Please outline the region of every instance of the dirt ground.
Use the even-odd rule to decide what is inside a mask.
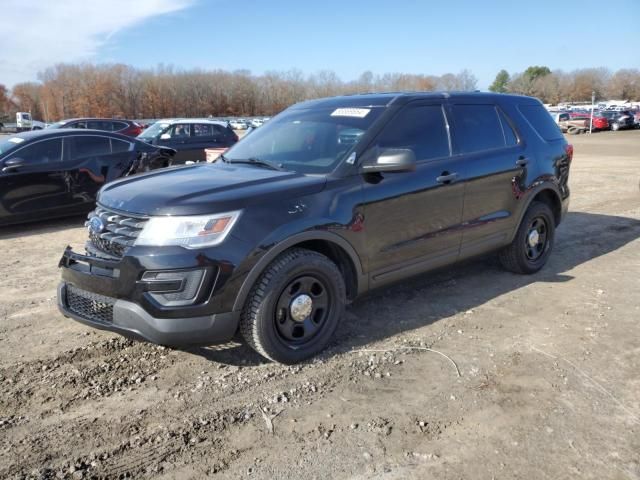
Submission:
[[[182,351],[127,340],[116,335],[90,329],[60,315],[56,309],[57,261],[67,243],[80,248],[86,236],[81,217],[0,231],[0,478],[195,478],[302,479],[324,478],[553,479],[640,479],[640,130],[568,137],[576,147],[571,173],[571,211],[559,230],[554,254],[544,270],[530,278],[505,273],[491,257],[378,291],[350,307],[331,348],[314,361],[293,367],[267,363],[241,343]]]

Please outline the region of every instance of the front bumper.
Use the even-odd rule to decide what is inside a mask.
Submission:
[[[78,310],[73,310],[69,300],[68,290],[76,287],[63,281],[58,287],[58,306],[63,315],[95,328],[114,332],[128,337],[168,346],[209,345],[229,341],[235,334],[239,320],[240,312],[219,313],[200,317],[174,318],[158,318],[151,315],[135,303],[120,299],[113,299],[109,297],[100,296],[84,291],[88,303],[108,305],[104,310],[110,310],[110,314],[106,313],[96,315],[100,307],[90,307],[82,313]]]
[[[127,336],[169,346],[207,345],[229,341],[234,336],[239,323],[240,311],[233,311],[234,283],[225,285],[234,270],[228,263],[208,258],[202,251],[193,252],[182,249],[157,249],[147,252],[138,248],[133,255],[127,255],[118,260],[113,260],[75,253],[68,246],[61,259],[62,281],[58,290],[58,306],[63,315],[95,328],[111,331]],[[202,272],[202,278],[191,305],[173,306],[156,301],[156,289],[167,282],[146,281],[145,273],[156,271],[191,271],[195,269]]]

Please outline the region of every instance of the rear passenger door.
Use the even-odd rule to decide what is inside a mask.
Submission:
[[[204,149],[208,148],[213,148],[219,145],[221,140],[219,133],[214,130],[215,125],[211,124],[192,124],[192,135],[190,139],[190,156],[189,160],[194,161],[204,161],[206,157]]]
[[[518,206],[517,189],[522,176],[526,174],[526,165],[529,160],[524,155],[524,149],[513,123],[497,105],[480,100],[455,99],[450,102],[450,112],[452,120],[452,138],[456,158],[462,159],[466,166],[465,180],[466,186],[462,221],[464,225],[460,257],[464,258],[483,253],[507,244],[517,219],[515,214]]]
[[[388,148],[410,149],[415,153],[417,163],[415,171],[397,173],[363,174],[363,183],[366,241],[371,285],[376,286],[414,274],[454,262],[458,256],[461,238],[460,224],[462,220],[464,185],[460,180],[464,177],[464,165],[462,159],[451,155],[448,123],[442,101],[421,101],[407,105],[391,119],[374,141],[373,147],[363,154],[363,161],[367,161],[367,156]]]
[[[92,203],[95,199],[98,190],[106,183],[120,177],[127,170],[133,159],[134,152],[131,151],[131,144],[105,135],[87,135],[70,136],[65,138],[66,152],[65,165],[68,175],[73,203],[79,204],[86,203]]]

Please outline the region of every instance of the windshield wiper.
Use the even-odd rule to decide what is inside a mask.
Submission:
[[[247,164],[251,164],[255,165],[264,166],[273,170],[282,171],[286,171],[286,169],[282,167],[282,164],[277,164],[273,162],[253,157],[246,159],[226,159],[226,157],[222,160],[228,163]]]

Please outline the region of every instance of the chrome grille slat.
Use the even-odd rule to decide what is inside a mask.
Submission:
[[[104,231],[97,233],[89,231],[89,239],[90,245],[94,248],[87,248],[87,253],[95,256],[95,250],[106,254],[112,257],[122,257],[128,248],[134,245],[135,241],[148,219],[143,217],[129,216],[119,212],[114,212],[99,205],[95,210],[88,215],[89,220],[84,224],[89,227],[91,218],[96,217],[100,218],[104,225]]]

